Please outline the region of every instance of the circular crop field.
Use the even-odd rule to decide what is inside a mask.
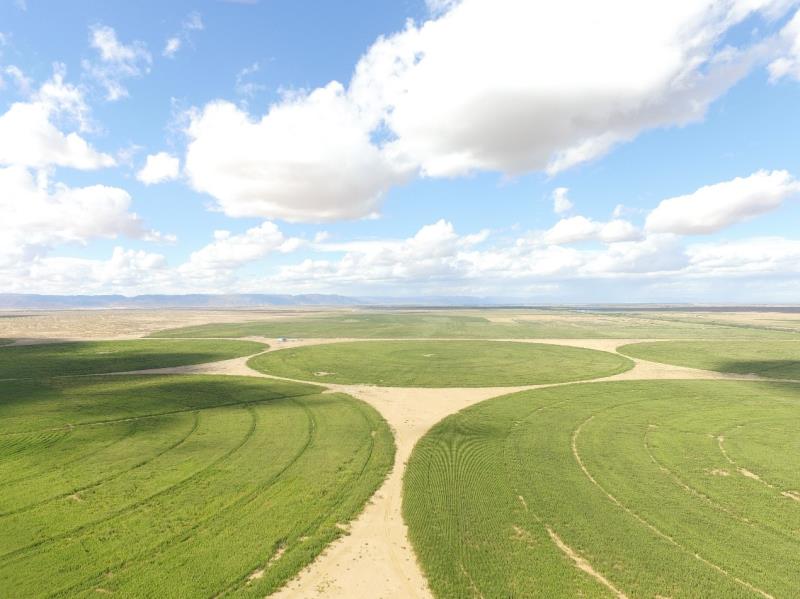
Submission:
[[[675,365],[736,374],[753,374],[769,378],[800,380],[800,339],[782,340],[717,341],[669,341],[649,342],[624,345],[617,350],[621,353],[636,358]]]
[[[264,597],[298,572],[340,534],[384,479],[393,462],[394,445],[388,425],[372,407],[345,394],[321,394],[318,386],[245,377],[152,375],[90,377],[5,381],[0,399],[0,576],[0,587],[13,597],[97,597],[103,595],[174,598],[232,596]]]
[[[252,368],[265,373],[293,379],[337,383],[373,384],[383,386],[434,387],[485,387],[551,383],[583,380],[612,375],[630,369],[633,363],[624,357],[607,352],[548,344],[482,341],[370,341],[338,343],[303,347],[266,353],[252,358],[248,363]]]
[[[410,459],[404,481],[404,511],[412,543],[437,597],[588,596],[645,597],[796,597],[800,561],[800,384],[714,381],[633,381],[579,384],[523,392],[485,401],[441,421],[418,443]]]

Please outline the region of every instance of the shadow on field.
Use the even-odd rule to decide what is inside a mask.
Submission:
[[[268,405],[272,402],[281,403],[296,398],[319,394],[323,389],[312,385],[268,381],[246,377],[202,375],[131,375],[64,378],[44,380],[24,380],[4,382],[0,403],[0,433],[40,430],[57,426],[79,425],[154,416],[199,410],[222,408],[236,409],[248,404]],[[319,400],[332,403],[338,399],[331,397]]]
[[[715,366],[714,370],[722,372],[749,375],[756,375],[768,378],[776,378],[800,380],[800,360],[750,360],[744,361],[731,360],[721,362]]]

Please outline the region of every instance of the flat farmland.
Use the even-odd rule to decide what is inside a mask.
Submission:
[[[636,358],[657,362],[734,374],[755,375],[771,378],[800,380],[800,339],[789,340],[707,341],[669,341],[642,343],[625,345],[619,348],[620,353]]]
[[[777,330],[755,323],[751,325],[675,317],[669,314],[618,313],[589,313],[570,311],[536,311],[506,313],[501,310],[483,310],[466,313],[452,312],[448,313],[423,311],[392,313],[362,311],[349,314],[310,315],[303,317],[274,318],[231,323],[211,323],[178,328],[151,333],[150,337],[177,337],[231,338],[255,336],[267,337],[318,338],[405,338],[513,339],[556,338],[572,339],[591,338],[725,338],[736,337],[759,338],[794,338],[785,331]]]
[[[334,383],[353,383],[403,387],[486,387],[552,383],[610,376],[633,367],[631,361],[619,355],[588,349],[545,344],[484,341],[368,341],[316,345],[270,352],[251,358],[248,363],[251,368],[269,374],[299,380],[316,380]]]
[[[5,382],[0,400],[0,475],[4,482],[0,504],[0,587],[15,597],[95,597],[104,592],[128,597],[263,596],[282,584],[340,535],[385,477],[392,462],[394,447],[390,431],[377,411],[344,394],[322,394],[319,387],[249,378],[153,375],[129,377],[82,377]]]
[[[266,350],[267,345],[250,341],[216,340],[129,340],[125,341],[95,341],[25,345],[0,348],[0,379],[85,375],[189,365],[247,356]]]
[[[440,422],[416,445],[405,476],[404,511],[412,542],[436,597],[568,597],[585,596],[636,597],[795,597],[800,563],[800,385],[707,381],[639,381],[579,384],[524,392],[482,402]]]

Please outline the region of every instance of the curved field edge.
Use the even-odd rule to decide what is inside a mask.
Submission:
[[[792,380],[800,380],[800,339],[788,340],[779,340],[720,341],[664,341],[646,342],[623,345],[616,350],[620,353],[635,358],[674,365],[728,373]]]
[[[367,384],[396,387],[431,387],[435,388],[512,386],[580,381],[616,375],[631,369],[635,363],[626,357],[604,351],[551,344],[506,341],[444,340],[418,341],[377,341],[352,341],[290,348],[257,355],[248,360],[248,366],[262,373],[296,380],[343,384]]]
[[[122,341],[92,341],[64,342],[6,347],[0,347],[0,379],[12,378],[99,374],[191,365],[249,356],[267,350],[269,345],[253,341],[238,340],[172,339],[138,339]]]
[[[796,442],[800,386],[790,383],[707,381],[627,381],[576,384],[516,393],[486,400],[440,421],[415,446],[404,477],[403,514],[416,555],[436,597],[531,597],[617,596],[791,597],[800,563],[800,456],[785,449]]]
[[[386,421],[370,405],[344,394],[320,393],[320,387],[244,377],[150,375],[13,382],[16,400],[0,407],[11,418],[0,442],[0,466],[13,459],[19,469],[27,462],[39,464],[38,482],[49,484],[39,489],[36,479],[0,492],[2,505],[19,504],[25,512],[2,510],[0,587],[17,589],[19,596],[93,596],[105,591],[137,596],[152,594],[167,597],[207,595],[262,596],[277,589],[308,564],[333,540],[345,533],[347,522],[358,515],[388,474],[394,461],[394,441]],[[81,414],[59,430],[39,421],[44,407],[37,405],[27,412],[22,396],[27,392],[38,405],[46,394],[60,403],[49,412],[65,412],[73,405]],[[59,471],[74,456],[67,477]],[[84,413],[96,401],[97,414]]]

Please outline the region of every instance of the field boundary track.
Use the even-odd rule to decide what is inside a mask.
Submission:
[[[635,366],[626,372],[590,380],[511,387],[421,388],[382,387],[371,385],[349,385],[313,382],[329,391],[346,393],[371,405],[387,420],[393,431],[397,448],[393,470],[358,517],[351,522],[347,535],[330,544],[319,557],[274,596],[282,599],[345,596],[355,599],[371,599],[377,596],[426,599],[432,596],[410,543],[402,514],[402,482],[406,463],[415,444],[438,421],[473,404],[495,397],[525,390],[605,381],[640,380],[713,380],[799,382],[748,375],[729,374],[647,361],[628,356]],[[112,374],[210,374],[259,377],[306,383],[310,382],[269,375],[253,370],[246,363],[252,356],[195,365]],[[649,341],[666,341],[670,339],[474,339],[478,341],[498,341],[562,345],[618,353],[617,348],[627,344]],[[272,339],[254,336],[245,339],[271,343],[265,353],[295,347],[333,343],[397,341],[393,339],[337,338],[293,339],[277,343]],[[467,341],[471,339],[433,338],[407,339],[402,341]]]

